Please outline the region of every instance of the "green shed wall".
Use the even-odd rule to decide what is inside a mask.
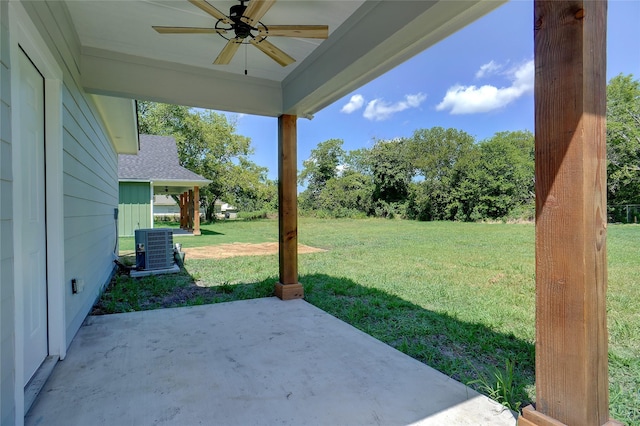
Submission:
[[[119,209],[118,222],[119,236],[133,236],[136,229],[152,228],[151,215],[151,190],[150,183],[146,182],[121,182],[119,185]]]

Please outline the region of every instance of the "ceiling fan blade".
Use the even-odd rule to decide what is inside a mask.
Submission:
[[[267,27],[259,26],[259,34],[264,37],[269,36],[296,37],[303,38],[328,39],[328,25],[270,25]]]
[[[242,43],[243,40],[240,38],[236,38],[229,40],[225,46],[214,61],[213,64],[216,65],[225,65],[229,64],[235,54]]]
[[[295,59],[290,56],[280,49],[271,43],[264,39],[259,39],[253,38],[249,41],[252,44],[271,58],[279,64],[284,67],[291,64],[295,62]]]
[[[187,0],[191,3],[215,18],[221,20],[227,24],[232,24],[232,22],[226,15],[216,8],[204,0]]]
[[[158,26],[152,26],[153,29],[162,34],[214,34],[218,33],[221,34],[225,34],[227,30],[211,28],[191,27],[180,27]]]
[[[277,0],[250,0],[247,8],[245,11],[241,20],[246,23],[253,27],[255,27],[261,19],[273,5]]]

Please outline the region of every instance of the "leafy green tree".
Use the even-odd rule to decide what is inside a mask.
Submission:
[[[429,129],[420,129],[415,131],[409,143],[411,161],[418,177],[422,181],[412,184],[407,213],[409,217],[421,220],[449,220],[454,218],[457,204],[453,196],[462,161],[473,152],[475,141],[474,137],[463,131],[451,128],[434,127]]]
[[[266,176],[266,170],[249,161],[249,155],[253,152],[250,139],[236,133],[236,123],[228,120],[226,116],[209,110],[194,110],[189,107],[149,102],[138,102],[139,128],[141,133],[172,136],[176,139],[179,158],[182,166],[213,181],[201,190],[201,202],[205,209],[206,217],[212,220],[214,213],[214,203],[217,198],[246,207],[251,206],[257,207],[261,185],[269,185]]]
[[[454,171],[458,159],[468,154],[472,149],[475,142],[474,137],[463,131],[451,128],[434,127],[429,129],[420,129],[415,131],[410,141],[410,148],[414,166],[418,174],[423,177],[425,181],[441,181],[450,179]]]
[[[370,150],[368,158],[369,166],[373,177],[374,189],[373,197],[375,201],[381,201],[387,203],[405,202],[409,191],[409,185],[413,176],[413,166],[411,160],[408,141],[405,139],[394,139],[392,140],[377,140],[374,145]]]
[[[608,205],[635,204],[640,204],[640,81],[634,80],[633,75],[625,75],[621,74],[611,79],[607,87],[607,151],[608,201]]]
[[[486,218],[495,219],[506,217],[515,207],[533,202],[534,168],[534,135],[528,131],[497,132],[493,137],[480,143],[478,149],[477,161],[472,160],[467,164],[466,171],[459,179],[455,196],[459,203],[458,219],[467,220],[477,220]]]
[[[453,188],[451,196],[452,200],[449,206],[450,215],[447,219],[462,221],[471,221],[479,220],[484,218],[476,208],[480,201],[483,183],[481,179],[477,174],[481,167],[482,162],[480,145],[476,144],[468,154],[458,160],[456,167],[456,171],[453,176],[451,186]]]
[[[328,181],[338,175],[338,166],[343,165],[345,153],[342,147],[344,141],[340,139],[331,139],[320,143],[312,152],[309,159],[303,161],[303,168],[298,177],[299,183],[307,186],[305,197],[303,197],[304,203],[306,208],[318,208],[317,202],[320,194]]]
[[[333,178],[328,181],[318,197],[318,208],[324,210],[332,212],[335,217],[348,217],[356,215],[358,212],[362,214],[369,214],[372,210],[372,198],[374,187],[371,177],[355,171],[346,170],[341,176]]]
[[[245,158],[240,158],[237,164],[231,164],[225,177],[225,184],[227,188],[227,200],[243,211],[256,211],[264,209],[273,210],[277,209],[277,184],[267,178],[268,168],[259,166]]]
[[[407,213],[408,218],[424,221],[439,220],[451,220],[455,219],[456,212],[459,204],[454,192],[453,185],[446,181],[430,181],[424,180],[419,182],[412,182],[408,196]]]
[[[366,148],[359,148],[361,149],[352,150],[347,152],[344,157],[344,161],[345,169],[354,172],[360,173],[364,175],[371,176],[372,174],[370,156],[370,150]]]

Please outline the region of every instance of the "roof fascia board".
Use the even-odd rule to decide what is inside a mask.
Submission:
[[[149,183],[152,181],[149,179],[144,179],[126,178],[119,178],[118,181],[121,182],[141,183]]]
[[[240,76],[218,71],[140,57],[94,48],[83,48],[80,63],[83,88],[90,93],[141,100],[145,100],[219,110],[275,117],[282,114],[282,98],[281,83],[249,76]]]
[[[157,179],[159,180],[153,180],[153,186],[197,186],[201,187],[208,184],[213,181],[205,179],[201,180],[163,180]]]
[[[283,81],[283,108],[286,113],[308,117],[346,95],[438,42],[506,2],[506,0],[430,1],[377,1],[369,0],[340,27],[340,37],[332,38],[332,45],[324,46],[308,58],[304,64]]]

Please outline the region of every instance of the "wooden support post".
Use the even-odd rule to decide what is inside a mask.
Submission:
[[[188,219],[188,223],[187,227],[189,231],[193,231],[193,218],[194,206],[193,208],[194,202],[194,195],[193,190],[189,190],[188,192],[188,196],[187,209],[188,213],[187,217]]]
[[[185,208],[184,210],[185,202],[185,195],[183,192],[179,197],[180,220],[180,228],[183,229],[185,228]]]
[[[185,191],[183,194],[183,221],[184,219],[183,229],[188,229],[188,192]]]
[[[278,118],[279,178],[278,188],[279,212],[279,281],[276,285],[275,290],[276,296],[283,300],[302,298],[304,294],[302,285],[298,281],[298,254],[297,229],[297,117],[292,115],[283,115]]]
[[[200,201],[199,194],[199,187],[195,186],[193,191],[194,203],[194,222],[193,235],[197,236],[201,235],[200,225],[200,221],[199,202]]]
[[[188,216],[188,193],[186,190],[184,193],[184,202],[183,206],[184,218],[184,224],[183,229],[188,229],[188,225],[189,221]]]
[[[606,257],[606,142],[605,138],[606,94],[606,1],[572,0],[535,0],[535,176],[536,198],[536,405],[524,409],[519,425],[601,425],[609,423],[608,372],[606,313],[607,264]]]
[[[183,194],[183,224],[182,228],[186,230],[188,227],[188,211],[187,207],[188,197],[188,193],[185,191]]]

